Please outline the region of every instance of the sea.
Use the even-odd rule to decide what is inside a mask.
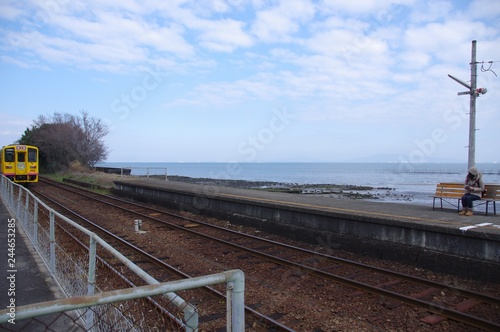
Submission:
[[[377,195],[377,200],[391,202],[397,202],[417,204],[432,204],[432,198],[437,182],[463,182],[467,173],[467,163],[306,163],[289,162],[276,163],[209,162],[104,162],[97,165],[102,167],[131,168],[131,175],[139,176],[158,175],[173,176],[183,176],[195,178],[223,179],[228,180],[268,181],[286,184],[309,184],[317,186],[323,184],[366,186],[373,188],[370,193]],[[477,168],[482,172],[485,183],[500,183],[500,163],[477,163]]]

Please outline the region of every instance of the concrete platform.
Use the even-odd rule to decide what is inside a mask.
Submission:
[[[9,251],[8,242],[8,235],[9,231],[8,222],[14,219],[0,198],[0,306],[0,310],[8,309],[15,313],[15,307],[52,300],[62,297],[58,288],[52,280],[49,273],[43,264],[19,225],[15,226],[15,244],[14,251]],[[34,320],[13,320],[14,324],[10,323],[0,324],[0,331],[46,331],[46,326],[50,325],[53,330],[66,331],[68,326],[67,320],[64,316],[54,315],[47,315]],[[16,261],[9,261],[8,258],[14,258]],[[9,253],[16,255],[14,256],[8,256]]]
[[[302,194],[275,193],[266,191],[241,189],[225,187],[201,185],[153,179],[116,181],[114,193],[121,195],[154,202],[169,207],[225,219],[234,224],[250,225],[265,230],[333,249],[341,249],[378,257],[406,262],[439,271],[457,273],[467,277],[483,279],[500,283],[500,217],[494,214],[491,208],[487,217],[479,208],[473,217],[459,216],[451,205],[445,210],[432,210],[432,196],[427,206],[404,203],[391,203],[326,197]]]

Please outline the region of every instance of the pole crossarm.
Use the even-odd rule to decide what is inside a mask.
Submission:
[[[472,89],[471,85],[470,85],[463,81],[449,74],[448,75],[449,77],[457,82],[470,90],[472,90]]]

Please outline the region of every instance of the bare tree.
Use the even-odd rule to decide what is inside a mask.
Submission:
[[[72,161],[77,161],[86,166],[92,167],[98,162],[104,160],[108,156],[108,151],[102,140],[109,132],[108,127],[100,120],[90,117],[87,112],[82,111],[80,116],[68,114],[55,113],[51,116],[40,115],[34,122],[34,126],[26,130],[19,142],[23,144],[30,144],[38,146],[40,150],[40,160],[42,165],[46,171],[57,171],[68,167]]]
[[[76,140],[76,150],[80,157],[80,161],[85,165],[92,167],[98,162],[105,159],[107,157],[108,151],[102,140],[109,132],[108,128],[101,120],[95,119],[89,116],[88,113],[81,111],[81,118],[75,118],[76,122],[76,126],[81,130],[78,132],[79,136]]]

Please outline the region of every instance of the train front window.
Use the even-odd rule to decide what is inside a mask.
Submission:
[[[37,151],[35,149],[29,148],[28,151],[28,162],[37,162]]]
[[[15,160],[15,155],[14,148],[6,148],[5,150],[5,154],[4,158],[5,162],[14,162]]]
[[[18,162],[25,162],[26,160],[26,153],[24,152],[19,152],[18,155]]]

